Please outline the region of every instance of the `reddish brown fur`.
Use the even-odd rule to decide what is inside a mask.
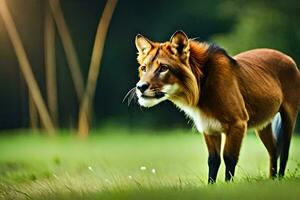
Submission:
[[[299,108],[300,90],[300,74],[294,61],[289,57],[277,51],[268,49],[258,49],[242,53],[234,57],[236,63],[232,64],[226,55],[212,55],[212,60],[204,76],[208,76],[205,84],[202,88],[202,92],[199,101],[199,106],[206,114],[217,118],[227,129],[224,131],[227,136],[224,149],[224,154],[229,154],[238,159],[242,138],[247,126],[259,129],[269,123],[277,112],[285,112],[290,122],[285,126],[289,126],[286,131],[286,137],[289,143],[296,119]],[[258,130],[259,136],[263,142],[267,149],[270,157],[270,176],[276,176],[277,158],[277,154],[276,143],[271,130],[270,124],[265,128]],[[190,55],[200,58],[205,59],[202,53]],[[203,48],[201,45],[197,46],[191,45],[191,47],[198,48]],[[209,149],[215,144],[207,143]]]
[[[197,108],[207,116],[220,122],[222,126],[222,131],[226,136],[224,151],[224,158],[226,166],[226,180],[229,180],[234,174],[234,170],[239,154],[242,140],[247,128],[254,128],[258,130],[258,134],[269,152],[270,158],[270,175],[276,175],[277,169],[277,149],[272,132],[270,123],[277,112],[281,112],[285,134],[284,139],[288,153],[289,142],[294,128],[299,108],[300,100],[300,73],[294,61],[286,55],[278,51],[269,49],[257,49],[244,52],[237,55],[232,58],[223,50],[217,47],[191,40],[185,40],[185,34],[181,32],[174,34],[170,42],[160,43],[155,43],[147,40],[150,44],[147,51],[139,49],[138,61],[141,65],[145,65],[149,70],[144,76],[140,70],[140,78],[147,81],[152,85],[157,85],[156,89],[162,88],[164,85],[177,83],[180,87],[179,91],[168,99],[174,102],[179,100],[183,104]],[[207,131],[205,134],[205,138],[210,156],[213,154],[220,154],[220,136],[213,136],[220,133]],[[154,78],[154,71],[160,67],[161,63],[168,64],[172,73],[168,74],[168,79]],[[282,161],[279,173],[284,173],[286,162]],[[157,56],[154,60],[148,59],[155,54],[154,52],[158,52]],[[287,154],[283,159],[287,159]]]

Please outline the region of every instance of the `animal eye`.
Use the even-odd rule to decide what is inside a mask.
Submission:
[[[140,67],[141,71],[146,72],[146,66],[142,66]]]
[[[166,65],[161,65],[159,69],[159,73],[165,72],[170,68]]]

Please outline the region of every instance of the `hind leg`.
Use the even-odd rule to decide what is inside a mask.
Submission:
[[[270,160],[269,175],[271,177],[276,177],[277,173],[277,161],[278,157],[277,152],[277,148],[276,141],[272,132],[272,129],[271,124],[268,124],[265,128],[256,131],[258,136],[259,136],[267,150],[269,155]]]
[[[296,120],[297,112],[292,109],[291,107],[286,106],[284,107],[283,107],[281,113],[280,111],[282,118],[282,122],[283,134],[284,134],[281,139],[282,139],[282,148],[280,154],[280,163],[279,176],[284,176],[285,171],[288,158],[289,154],[289,150],[291,138],[295,125]]]

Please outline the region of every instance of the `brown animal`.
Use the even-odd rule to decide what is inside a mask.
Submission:
[[[284,175],[289,152],[290,141],[295,125],[300,102],[300,73],[294,61],[288,56],[278,51],[270,49],[258,49],[247,51],[231,57],[220,47],[189,39],[183,31],[176,31],[168,42],[161,43],[153,42],[138,34],[135,41],[138,51],[139,75],[140,79],[135,90],[140,106],[150,107],[168,99],[187,114],[193,121],[198,131],[204,133],[209,155],[208,162],[209,169],[208,180],[209,184],[215,182],[220,164],[221,132],[226,135],[223,157],[226,166],[225,181],[233,179],[242,141],[248,127],[254,128],[267,149],[270,159],[270,177],[277,177],[277,161],[280,156],[280,162],[279,177]]]

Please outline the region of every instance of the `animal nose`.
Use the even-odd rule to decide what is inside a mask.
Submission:
[[[141,82],[137,83],[136,87],[143,93],[143,92],[149,88],[149,83],[147,82],[142,82],[140,83]]]

